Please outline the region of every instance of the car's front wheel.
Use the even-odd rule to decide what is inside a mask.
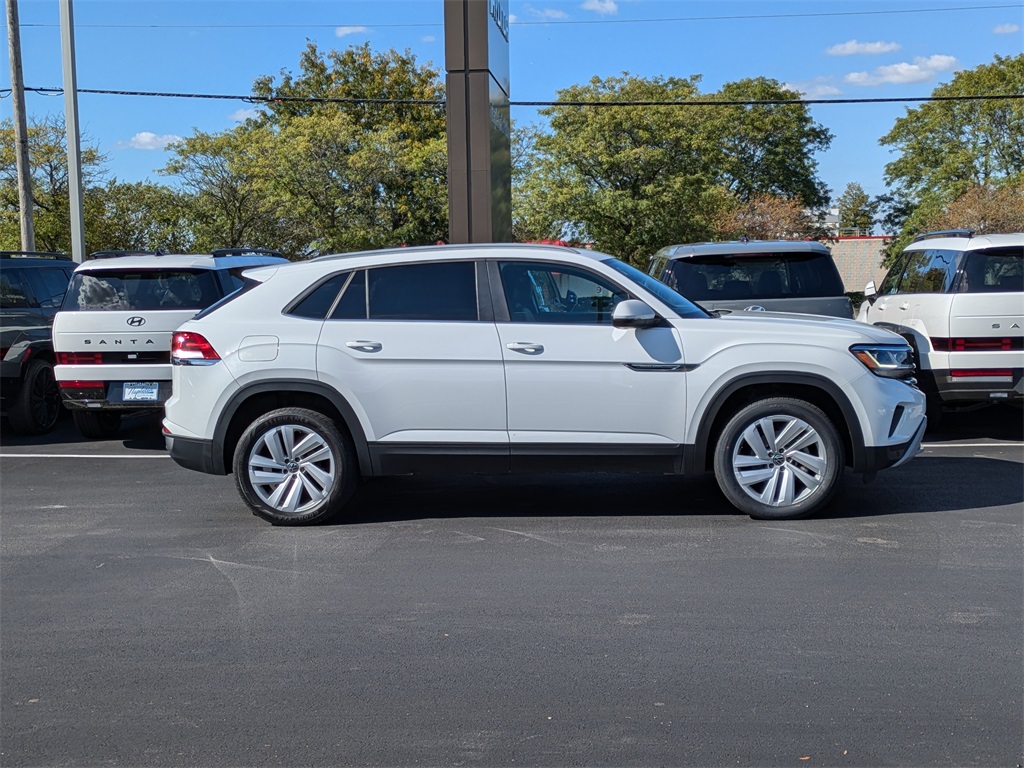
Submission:
[[[351,443],[331,419],[316,411],[299,408],[283,408],[269,412],[252,423],[242,435],[236,447],[233,462],[234,475],[239,492],[254,514],[276,525],[305,525],[325,522],[337,515],[351,497],[358,482],[358,471]]]
[[[21,386],[8,409],[8,419],[11,430],[17,434],[34,435],[49,432],[56,426],[62,408],[60,392],[54,376],[53,366],[45,360],[38,359],[30,361],[26,368]]]
[[[796,519],[810,515],[824,507],[833,497],[838,489],[845,463],[843,442],[834,424],[820,408],[803,400],[781,397],[772,397],[753,402],[740,410],[729,419],[719,437],[714,454],[714,471],[720,488],[731,503],[739,509],[758,519]]]

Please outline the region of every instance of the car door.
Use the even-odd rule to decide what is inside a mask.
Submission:
[[[507,472],[509,452],[505,406],[505,382],[501,349],[486,293],[480,298],[476,263],[470,260],[373,267],[352,272],[341,295],[322,328],[317,348],[318,377],[363,409],[360,415],[374,456],[385,471],[428,471],[433,464],[451,470],[455,461],[464,463],[473,471]]]
[[[566,463],[577,469],[623,469],[631,466],[676,470],[685,424],[685,366],[679,336],[669,324],[643,329],[615,329],[610,318],[617,302],[633,296],[608,276],[584,268],[557,263],[508,261],[492,263],[491,272],[498,332],[505,368],[508,408],[508,424],[513,470],[526,471],[549,469]]]

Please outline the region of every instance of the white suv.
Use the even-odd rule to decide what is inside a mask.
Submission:
[[[100,252],[77,267],[53,325],[53,344],[57,364],[54,370],[64,404],[72,411],[74,422],[83,437],[104,438],[116,435],[123,412],[160,409],[170,393],[171,369],[169,356],[171,333],[183,322],[242,286],[241,271],[249,267],[288,262],[278,252],[248,249],[222,249],[207,255],[167,255],[148,253]]]
[[[181,466],[213,474],[234,473],[239,493],[254,513],[274,524],[293,525],[321,522],[341,512],[361,477],[392,474],[617,471],[689,474],[713,469],[723,493],[737,508],[757,518],[786,519],[810,515],[833,499],[846,465],[866,475],[905,462],[918,453],[925,424],[924,397],[914,384],[911,349],[898,335],[851,320],[764,313],[709,314],[652,277],[602,253],[554,246],[466,245],[396,249],[335,256],[245,272],[246,286],[234,296],[180,326],[172,341],[173,393],[165,407],[164,431],[169,453]]]
[[[919,381],[928,398],[930,419],[935,422],[944,409],[1007,402],[1021,404],[1024,386],[1024,233],[976,236],[969,231],[958,230],[923,234],[901,252],[877,290],[872,282],[867,284],[858,320],[895,331],[906,338],[915,351]]]

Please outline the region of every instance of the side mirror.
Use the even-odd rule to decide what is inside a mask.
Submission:
[[[863,292],[864,293],[864,297],[870,301],[873,301],[877,296],[877,290],[873,281],[869,281],[866,285]]]
[[[616,305],[612,314],[612,325],[617,328],[645,328],[653,326],[659,323],[660,319],[651,307],[642,301],[633,299],[626,299]]]

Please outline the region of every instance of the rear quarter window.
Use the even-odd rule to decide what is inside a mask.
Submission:
[[[1024,292],[1024,246],[1013,247],[985,249],[969,252],[964,260],[959,288],[959,292],[970,293],[1009,292]]]

